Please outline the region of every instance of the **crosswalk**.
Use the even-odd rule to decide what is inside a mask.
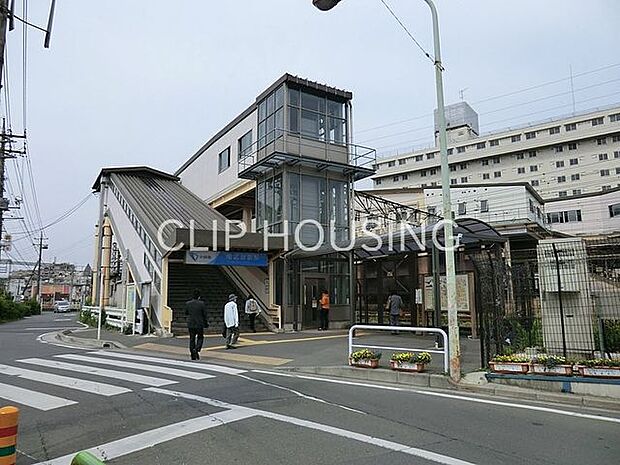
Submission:
[[[201,381],[212,379],[218,374],[241,374],[242,370],[216,365],[191,362],[126,353],[99,350],[91,352],[86,355],[71,353],[61,354],[46,358],[27,358],[15,360],[9,364],[0,364],[0,405],[5,401],[43,411],[47,411],[78,404],[74,391],[79,391],[93,397],[98,396],[112,397],[129,393],[136,389],[163,387],[188,380]],[[45,386],[53,386],[53,392],[47,392]],[[21,381],[26,379],[26,385]]]

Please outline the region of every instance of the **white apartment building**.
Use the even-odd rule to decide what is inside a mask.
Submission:
[[[478,136],[478,115],[464,102],[447,107],[451,185],[527,182],[545,199],[564,198],[605,191],[620,186],[620,106],[597,110]],[[381,159],[376,166],[377,171],[373,178],[375,188],[440,186],[440,150],[436,147]]]

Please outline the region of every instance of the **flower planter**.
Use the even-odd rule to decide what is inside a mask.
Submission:
[[[492,371],[496,373],[513,374],[524,374],[528,373],[529,369],[529,363],[525,362],[496,362],[490,361],[489,365]]]
[[[594,367],[578,366],[578,371],[580,375],[586,377],[609,378],[620,378],[620,367],[606,367],[602,366]]]
[[[350,358],[349,359],[349,365],[351,366],[363,368],[378,368],[379,364],[379,360],[377,359],[364,359],[354,360]]]
[[[426,369],[426,364],[420,363],[403,362],[395,361],[390,361],[390,368],[395,371],[412,372],[422,372]]]
[[[552,367],[548,367],[542,364],[532,364],[531,367],[530,373],[539,375],[560,376],[572,376],[573,372],[573,368],[572,365],[557,365]]]

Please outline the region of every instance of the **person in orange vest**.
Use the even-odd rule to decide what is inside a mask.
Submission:
[[[320,301],[320,322],[319,331],[328,330],[328,329],[330,302],[329,294],[327,290],[323,290],[321,294]]]

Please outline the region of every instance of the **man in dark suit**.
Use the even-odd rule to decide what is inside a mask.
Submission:
[[[187,318],[187,325],[189,333],[189,346],[191,358],[193,360],[199,360],[199,352],[201,351],[204,339],[204,329],[208,327],[207,310],[205,303],[200,298],[200,291],[197,289],[193,291],[193,296],[192,300],[187,301],[185,305],[185,311]]]

